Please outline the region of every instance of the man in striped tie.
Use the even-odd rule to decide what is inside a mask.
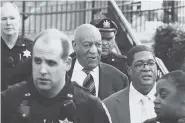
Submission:
[[[100,62],[102,49],[102,39],[101,34],[98,29],[94,26],[90,24],[83,24],[78,27],[77,27],[72,45],[76,55],[75,56],[72,60],[72,67],[68,73],[68,74],[71,78],[72,81],[76,81],[79,85],[87,89],[91,94],[97,96],[95,97],[100,97],[100,99],[104,99],[109,96],[113,93],[118,91],[124,88],[128,85],[128,81],[127,76],[120,71],[116,68],[107,64],[103,63]]]

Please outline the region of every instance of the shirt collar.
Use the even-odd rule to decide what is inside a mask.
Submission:
[[[79,70],[83,71],[83,67],[79,62],[77,58],[74,66],[76,67],[74,67],[74,71],[78,71],[76,70],[80,71]],[[92,74],[93,74],[99,71],[99,67],[98,66],[89,72],[91,73]]]
[[[131,100],[135,101],[133,102],[138,102],[139,103],[142,98],[146,97],[151,100],[154,101],[155,97],[154,94],[155,96],[156,86],[156,82],[154,85],[151,91],[146,95],[144,95],[137,91],[134,87],[131,81],[130,86],[130,93],[129,91]]]
[[[74,66],[74,70],[72,70],[76,72],[82,70],[83,68],[79,62],[77,58]]]

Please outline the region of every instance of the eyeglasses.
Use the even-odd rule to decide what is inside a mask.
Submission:
[[[135,68],[139,70],[143,70],[145,67],[147,65],[149,69],[154,69],[156,67],[156,63],[155,60],[151,60],[145,61],[139,60],[141,61],[138,61],[134,64]]]

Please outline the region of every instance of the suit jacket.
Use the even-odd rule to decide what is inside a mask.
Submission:
[[[109,112],[112,120],[112,123],[130,123],[130,115],[129,98],[129,86],[124,89],[112,95],[104,100],[103,101],[108,109]]]
[[[100,63],[99,66],[99,90],[98,97],[102,100],[114,93],[118,91],[123,89],[128,86],[128,80],[127,76],[120,71],[116,68],[110,65],[104,63]],[[76,57],[75,56],[72,60],[72,65],[70,71],[67,72],[68,75],[71,79],[72,75],[74,66],[76,59]]]

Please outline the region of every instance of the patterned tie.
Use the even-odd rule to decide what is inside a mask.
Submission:
[[[91,75],[89,70],[83,69],[83,71],[87,74],[86,78],[85,78],[83,83],[83,87],[87,88],[91,94],[95,96],[96,94],[95,83],[92,75]]]

